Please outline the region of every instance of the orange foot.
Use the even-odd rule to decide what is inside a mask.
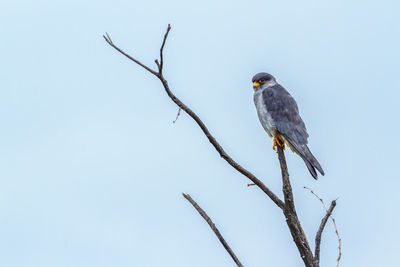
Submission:
[[[283,148],[284,149],[285,149],[285,145],[283,141],[282,144],[279,139],[275,137],[274,136],[273,143],[273,150],[276,150],[276,147],[277,145]]]

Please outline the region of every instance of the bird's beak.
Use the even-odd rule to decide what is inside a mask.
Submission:
[[[260,86],[260,85],[261,84],[256,81],[253,82],[253,87],[256,88]]]

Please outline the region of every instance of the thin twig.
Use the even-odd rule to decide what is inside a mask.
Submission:
[[[327,212],[328,210],[328,209],[325,204],[323,199],[318,196],[312,189],[305,186],[302,188],[309,190],[310,192],[311,193],[321,202],[324,207]]]
[[[337,199],[331,202],[331,204],[329,208],[329,210],[325,204],[324,200],[316,194],[313,190],[309,188],[304,186],[304,188],[308,190],[321,202],[325,209],[326,213],[326,214],[322,220],[320,226],[316,235],[315,244],[315,260],[319,265],[320,255],[320,248],[322,233],[327,222],[328,218],[330,218],[334,226],[336,235],[337,235],[338,241],[338,250],[337,267],[339,266],[339,264],[341,257],[341,240],[335,220],[332,214],[334,207],[335,209]]]
[[[168,83],[162,74],[162,72],[156,72],[140,62],[134,58],[128,55],[113,43],[110,39],[105,36],[103,36],[107,43],[119,52],[127,57],[153,74],[159,78],[162,83],[165,90],[168,95],[175,104],[183,110],[196,122],[203,132],[222,158],[235,169],[251,180],[254,183],[279,207],[283,210],[284,202],[277,196],[261,181],[253,174],[235,161],[226,153],[222,147],[217,141],[211,134],[206,126],[196,113],[195,113],[179,99],[173,94],[169,87]],[[160,51],[160,56],[163,54],[163,48],[165,44],[168,34],[171,28],[172,27],[168,26]],[[159,65],[159,69],[162,69],[163,57],[160,57],[161,62]]]
[[[160,50],[160,59],[159,70],[159,74],[162,75],[163,65],[164,61],[163,63],[163,51],[166,41],[167,38],[170,30],[171,30],[171,27],[169,23],[167,29],[167,30],[164,36],[164,37]]]
[[[107,41],[108,38],[109,42],[113,43],[110,37],[106,31],[106,33],[107,39],[106,39]],[[104,38],[104,35],[103,36]]]
[[[204,219],[208,224],[224,247],[229,254],[237,265],[238,267],[242,267],[243,266],[237,257],[228,244],[222,236],[221,234],[211,219],[203,209],[193,200],[189,194],[182,193],[183,195],[193,206]]]
[[[180,115],[181,109],[179,106],[178,112],[174,121],[173,120],[173,124],[174,122],[175,124],[178,119]]]
[[[155,58],[155,62],[158,68],[159,69],[160,69],[160,65],[157,58],[156,60]]]
[[[341,258],[342,253],[341,252],[341,240],[338,230],[335,220],[333,216],[331,216],[331,219],[333,223],[338,240],[338,252],[337,265],[335,266],[339,267],[339,263]]]
[[[158,76],[158,72],[157,72],[153,70],[136,59],[132,57],[126,53],[114,44],[110,38],[108,34],[108,33],[105,34],[108,36],[103,35],[103,37],[107,43],[119,52],[125,56],[129,59],[131,60],[145,69],[151,73],[156,76]]]
[[[285,157],[283,147],[277,145],[277,151],[278,157],[280,164],[282,176],[283,190],[285,206],[284,207],[283,212],[286,218],[286,221],[289,228],[294,241],[300,253],[302,259],[304,263],[307,267],[318,267],[314,263],[314,258],[305,233],[298,218],[295,208],[293,195],[291,186]]]

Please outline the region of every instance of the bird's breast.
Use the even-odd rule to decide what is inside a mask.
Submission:
[[[264,101],[263,99],[262,90],[259,90],[254,93],[254,101],[259,119],[262,125],[265,130],[271,137],[273,136],[276,129],[275,128],[275,124],[271,116],[268,111]]]

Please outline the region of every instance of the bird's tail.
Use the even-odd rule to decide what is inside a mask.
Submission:
[[[302,145],[298,144],[285,136],[284,137],[285,139],[289,145],[304,161],[310,173],[313,177],[315,179],[319,178],[318,177],[317,173],[315,169],[317,169],[324,176],[324,172],[322,168],[317,160],[313,155],[306,144]]]

